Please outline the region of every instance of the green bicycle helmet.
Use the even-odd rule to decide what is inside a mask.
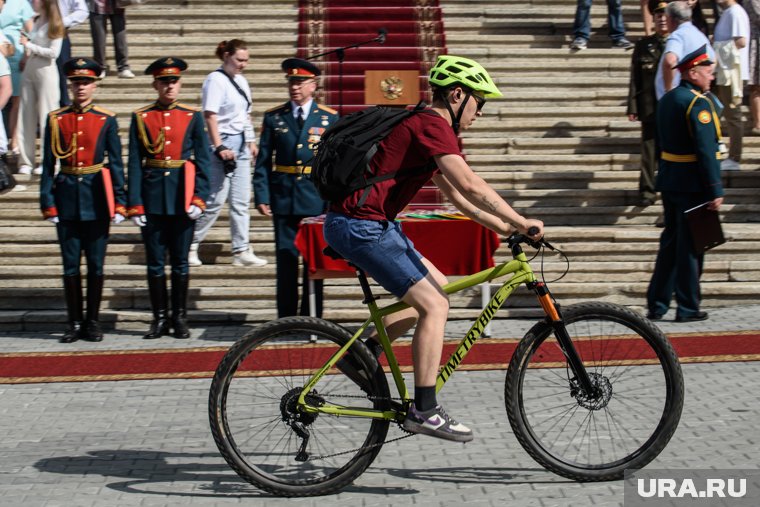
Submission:
[[[503,96],[487,72],[480,64],[473,60],[467,58],[451,55],[440,55],[430,72],[429,84],[443,88],[446,88],[453,85],[460,84],[473,90],[482,93],[485,98],[497,98]]]

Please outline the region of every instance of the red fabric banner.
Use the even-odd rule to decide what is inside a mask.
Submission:
[[[425,220],[415,219],[402,221],[402,229],[413,242],[416,249],[446,275],[469,275],[494,266],[493,255],[500,243],[498,236],[493,232],[470,220],[449,220],[437,219]],[[325,256],[322,252],[327,245],[322,234],[322,221],[317,222],[302,223],[296,237],[295,244],[308,264],[310,277],[315,278],[349,277],[354,275],[354,270],[344,261],[338,261]]]

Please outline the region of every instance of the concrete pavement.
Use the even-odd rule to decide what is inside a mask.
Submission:
[[[209,432],[207,410],[209,379],[0,385],[0,505],[19,506],[273,505],[319,505],[327,501],[336,506],[461,505],[567,506],[586,505],[620,506],[623,500],[623,482],[577,484],[545,471],[524,452],[511,432],[503,405],[504,371],[458,372],[463,377],[447,386],[440,397],[452,414],[475,429],[476,440],[463,446],[418,436],[385,445],[375,462],[350,488],[324,499],[275,499],[239,479],[221,458]],[[760,361],[684,365],[686,401],[681,422],[672,442],[648,468],[760,468],[756,420],[760,420]],[[230,344],[248,328],[230,327],[194,329],[192,340],[146,341],[131,333],[107,334],[103,343],[58,344],[60,334],[0,333],[3,352],[193,347]],[[709,321],[695,324],[657,323],[667,332],[759,330],[760,306],[710,310]],[[495,337],[523,336],[532,320],[498,321],[494,327]],[[450,338],[461,335],[467,324],[452,322],[446,330]],[[392,427],[389,438],[401,434]]]

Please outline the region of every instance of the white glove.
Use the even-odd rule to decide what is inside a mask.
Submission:
[[[58,216],[54,216],[52,217],[46,218],[46,220],[54,224],[60,223],[59,222],[59,218]]]
[[[119,224],[125,220],[125,217],[122,215],[118,213],[115,213],[114,217],[112,219],[112,223],[115,224]]]
[[[139,227],[145,227],[147,223],[145,215],[137,215],[132,217],[132,219],[133,223]]]
[[[198,206],[194,205],[190,205],[190,206],[187,211],[187,215],[191,220],[195,220],[199,218],[203,213],[203,212]]]

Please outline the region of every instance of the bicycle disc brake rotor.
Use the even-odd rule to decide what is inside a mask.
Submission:
[[[571,379],[571,396],[574,397],[579,405],[589,410],[601,410],[607,406],[612,396],[613,391],[611,382],[606,376],[596,373],[589,373],[589,377],[593,388],[591,393],[585,393],[578,383],[577,379]]]

